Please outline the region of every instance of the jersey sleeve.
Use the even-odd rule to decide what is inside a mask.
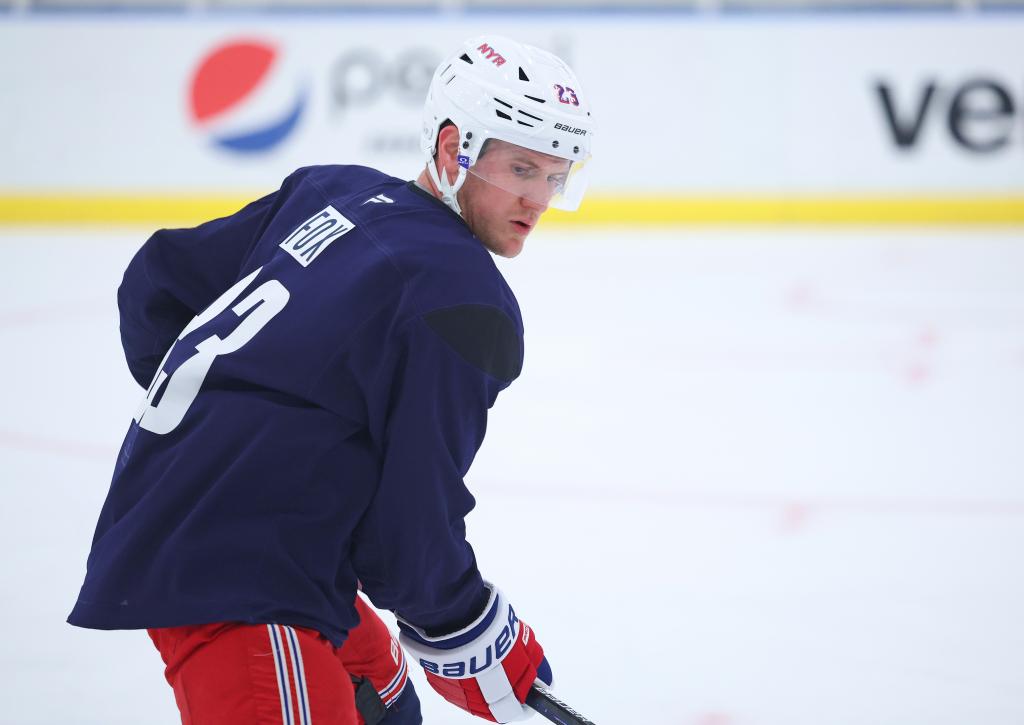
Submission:
[[[248,252],[260,237],[285,194],[293,175],[280,190],[251,203],[235,214],[186,229],[162,229],[152,235],[130,262],[118,291],[121,341],[130,372],[137,382],[144,387],[148,385],[167,350],[188,322],[235,282]]]
[[[521,333],[502,310],[484,305],[463,305],[420,316],[404,327],[402,352],[389,388],[380,486],[357,532],[352,559],[364,590],[378,607],[392,609],[404,619],[431,632],[452,632],[477,616],[486,603],[488,595],[466,536],[465,517],[476,503],[463,480],[484,438],[488,411],[498,395],[520,372],[522,357]]]

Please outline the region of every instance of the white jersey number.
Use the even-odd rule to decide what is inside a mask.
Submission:
[[[231,310],[239,317],[253,310],[225,339],[212,335],[196,345],[197,353],[185,361],[168,377],[163,368],[174,346],[166,354],[135,418],[140,427],[157,434],[166,434],[178,426],[196,397],[216,357],[235,352],[247,343],[274,317],[286,306],[290,296],[286,288],[277,280],[269,280],[258,287],[236,304]],[[233,286],[186,326],[175,343],[219,315],[239,297],[260,272],[259,268]],[[158,404],[154,405],[153,401],[166,380],[166,388]]]

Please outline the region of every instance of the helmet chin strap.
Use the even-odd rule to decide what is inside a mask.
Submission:
[[[439,175],[437,166],[431,158],[426,165],[429,174],[438,191],[441,193],[441,200],[458,215],[462,217],[462,212],[456,196],[457,193],[465,181],[467,171],[465,167],[460,166],[454,184],[448,182],[448,174],[444,173],[443,178]]]

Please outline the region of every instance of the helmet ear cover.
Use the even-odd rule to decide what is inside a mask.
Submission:
[[[491,139],[485,137],[479,150],[475,152],[472,132],[463,133],[460,128],[459,148],[466,151],[468,155],[458,154],[458,174],[453,182],[449,182],[448,174],[441,174],[439,157],[441,132],[448,127],[457,125],[450,119],[445,119],[438,127],[433,143],[433,151],[431,160],[426,164],[429,175],[435,186],[441,193],[442,201],[457,213],[461,215],[461,207],[458,201],[457,194],[464,183],[470,166],[483,156]]]
[[[462,164],[461,157],[455,181],[450,181],[447,171],[442,172],[443,166],[440,162],[439,155],[439,143],[441,132],[446,127],[456,125],[449,119],[445,119],[438,127],[432,143],[432,158],[426,162],[426,169],[431,180],[441,196],[441,200],[457,214],[462,215],[462,210],[457,198],[457,193],[465,181],[468,168],[468,164]]]
[[[434,140],[432,146],[432,157],[435,162],[438,160],[438,145],[441,133],[445,128],[456,125],[449,119],[445,119],[439,126],[434,135]]]
[[[483,156],[492,138],[485,135],[482,139],[482,144],[477,152],[476,146],[481,140],[478,134],[475,141],[473,131],[466,132],[459,128],[459,148],[463,153],[459,154],[460,158],[460,164],[468,168]],[[440,137],[445,128],[457,125],[450,119],[445,119],[439,125],[432,144],[432,160],[436,163],[438,159]]]

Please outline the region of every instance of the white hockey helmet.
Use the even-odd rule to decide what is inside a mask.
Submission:
[[[549,52],[496,35],[485,35],[467,41],[435,70],[425,103],[421,147],[427,158],[427,168],[445,203],[461,215],[456,195],[469,172],[512,193],[557,209],[577,210],[586,187],[588,164],[594,132],[589,101],[573,71],[558,57]],[[518,168],[515,173],[485,172],[475,165],[488,139],[497,139],[569,162],[564,172],[538,181],[521,178]],[[460,132],[459,171],[453,183],[439,174],[433,160],[441,126],[450,120]]]

